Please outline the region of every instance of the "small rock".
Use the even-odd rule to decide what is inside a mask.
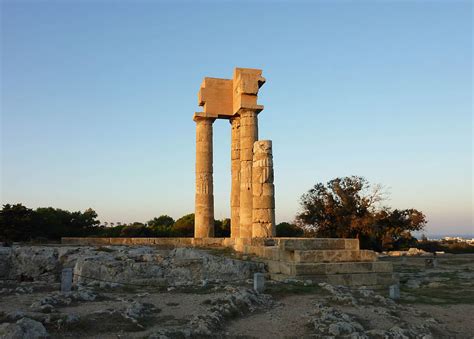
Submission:
[[[0,337],[4,339],[27,339],[48,338],[49,336],[44,326],[39,322],[26,317],[19,320],[15,323],[4,323],[0,325]]]

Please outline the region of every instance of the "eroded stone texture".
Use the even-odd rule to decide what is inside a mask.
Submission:
[[[232,167],[231,206],[231,238],[252,238],[252,210],[253,206],[252,181],[253,144],[258,138],[257,114],[263,110],[263,106],[256,103],[259,89],[265,82],[261,70],[246,68],[235,68],[232,79],[204,78],[198,94],[198,102],[204,111],[195,115],[198,133],[206,134],[205,129],[210,130],[210,141],[203,141],[197,146],[196,157],[196,215],[195,238],[213,237],[211,214],[213,218],[212,173],[212,120],[217,119],[230,119],[232,127],[231,158]],[[206,127],[202,126],[196,118],[207,119]]]
[[[248,109],[256,111],[257,113],[263,110],[263,106],[257,104],[257,96],[259,89],[266,81],[262,74],[262,70],[246,68],[235,68],[233,76],[233,110],[234,114],[239,113],[243,109]]]
[[[203,116],[214,118],[232,118],[234,114],[233,109],[233,98],[232,94],[233,88],[233,81],[229,79],[210,78],[206,77],[203,81],[200,89],[198,93],[198,104],[203,107]]]
[[[240,116],[241,123],[240,128],[240,145],[241,149],[240,156],[241,171],[240,180],[240,238],[252,238],[252,217],[253,205],[252,182],[253,149],[254,142],[258,140],[258,135],[257,112],[254,110],[242,110]]]
[[[195,206],[195,238],[205,238],[214,236],[214,207],[213,184],[213,136],[212,125],[215,119],[204,117],[197,113],[194,118],[196,125],[196,183]]]
[[[231,238],[240,238],[240,166],[241,168],[240,159],[240,117],[236,116],[230,120],[231,124]]]
[[[261,237],[271,237],[275,236],[275,214],[274,181],[272,149],[272,142],[269,140],[263,140],[254,142],[253,153],[252,178],[253,208],[252,221],[252,237],[256,238]]]

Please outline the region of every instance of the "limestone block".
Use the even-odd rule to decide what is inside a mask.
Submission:
[[[295,262],[348,262],[369,261],[371,262],[376,260],[376,256],[375,252],[371,251],[347,250],[307,250],[303,251],[299,250],[294,250],[294,258]]]
[[[352,274],[350,275],[351,281],[349,286],[367,286],[374,285],[378,283],[377,278],[377,274]]]
[[[254,273],[254,290],[259,293],[260,293],[264,292],[265,288],[265,277],[263,273]]]
[[[261,222],[259,223],[253,223],[252,226],[252,237],[269,237],[274,236],[274,232],[273,230],[274,228],[272,223],[265,223]]]
[[[277,260],[266,260],[265,262],[267,266],[267,269],[269,273],[278,274],[282,273],[288,275],[292,274],[291,273],[290,269],[284,270],[286,272],[282,272],[281,268],[282,262]]]
[[[330,250],[343,249],[358,249],[359,245],[358,239],[343,239],[321,238],[280,238],[279,243],[281,248],[287,250],[293,251],[294,250],[321,250],[326,249]]]
[[[399,284],[389,285],[389,297],[392,299],[396,300],[400,299],[400,288]]]
[[[388,262],[374,262],[372,263],[373,267],[373,271],[375,272],[386,273],[393,272],[393,267],[392,263]]]
[[[311,275],[324,274],[328,273],[326,271],[327,265],[331,265],[330,264],[322,263],[297,263],[299,264],[292,263],[292,274],[296,276],[307,275]]]
[[[265,83],[265,78],[262,77],[262,71],[257,69],[251,69],[237,68],[234,70],[233,81],[233,108],[235,113],[244,108],[251,108],[258,109],[260,112],[263,108],[263,106],[257,105],[257,96],[259,88]]]
[[[254,209],[253,212],[253,222],[256,223],[265,223],[272,222],[274,217],[274,213],[271,210],[267,209]]]
[[[359,240],[357,239],[345,239],[345,249],[349,249],[358,250],[359,248]]]
[[[263,257],[272,260],[280,260],[280,249],[276,246],[272,246],[270,247],[263,247]]]
[[[206,77],[204,79],[198,94],[198,105],[204,107],[204,111],[208,116],[219,117],[229,117],[233,116],[233,80],[227,79],[212,78]]]
[[[259,184],[267,184],[267,187],[269,184],[273,184],[274,178],[273,168],[268,166],[260,166],[257,161],[253,161],[252,171],[253,181]]]
[[[360,262],[349,262],[347,263],[331,263],[323,264],[326,265],[326,273],[329,274],[353,273],[369,273],[374,272],[372,263]]]
[[[253,207],[256,209],[274,209],[275,204],[274,197],[272,196],[254,196],[253,199]]]
[[[71,268],[64,268],[62,269],[61,278],[61,292],[65,293],[66,292],[70,292],[72,287],[73,277],[73,269]]]

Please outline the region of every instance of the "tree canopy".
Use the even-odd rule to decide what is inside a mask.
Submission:
[[[408,242],[413,241],[411,231],[419,231],[423,229],[426,223],[425,214],[415,209],[392,209],[381,204],[386,198],[381,185],[370,185],[368,181],[362,177],[352,176],[350,177],[338,178],[331,180],[325,184],[318,183],[301,197],[301,210],[296,217],[296,223],[314,237],[355,238],[359,238],[362,248],[369,248],[379,250],[399,247]]]
[[[26,207],[21,204],[5,204],[0,212],[0,238],[5,240],[16,241],[24,241],[38,238],[42,238],[58,240],[64,236],[86,236],[95,230],[100,223],[97,219],[97,214],[93,209],[88,209],[83,212],[78,211],[74,212],[54,208],[50,207],[33,210]]]

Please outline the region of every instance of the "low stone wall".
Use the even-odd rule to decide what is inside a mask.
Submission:
[[[200,239],[196,238],[114,238],[116,237],[110,238],[80,237],[64,237],[60,240],[62,244],[71,245],[121,245],[154,246],[177,247],[230,247],[234,245],[234,240],[230,238],[204,238]]]

